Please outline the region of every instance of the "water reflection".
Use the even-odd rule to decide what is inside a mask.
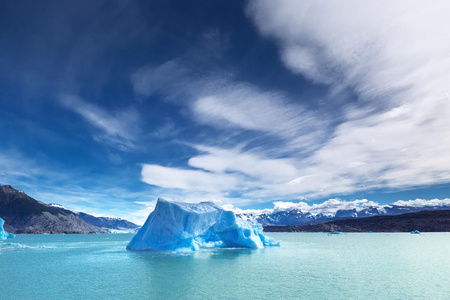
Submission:
[[[159,298],[182,299],[186,299],[186,295],[196,295],[198,298],[207,297],[212,294],[208,287],[213,286],[221,286],[230,284],[230,279],[238,280],[240,275],[247,273],[242,268],[249,265],[241,262],[259,256],[265,249],[218,248],[208,248],[193,252],[187,253],[177,253],[166,251],[147,251],[143,252],[127,251],[127,255],[133,262],[135,272],[140,274],[140,287],[145,286],[145,294],[150,295],[158,295]]]

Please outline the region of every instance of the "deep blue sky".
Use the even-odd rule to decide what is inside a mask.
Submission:
[[[243,208],[267,208],[275,201],[319,203],[332,198],[347,200],[366,199],[380,203],[391,203],[397,200],[447,198],[450,187],[450,148],[449,59],[450,43],[446,32],[449,7],[444,1],[431,8],[421,4],[397,3],[294,1],[176,1],[0,1],[0,184],[11,184],[45,203],[56,202],[74,210],[123,217],[139,222],[145,218],[158,197],[184,201],[208,200]]]

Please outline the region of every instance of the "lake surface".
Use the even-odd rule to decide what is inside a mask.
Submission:
[[[272,237],[281,241],[281,246],[258,250],[238,249],[205,249],[191,254],[178,254],[159,252],[129,252],[125,248],[132,235],[128,234],[81,235],[19,235],[12,239],[0,241],[0,299],[317,299],[450,299],[450,233],[398,234],[363,233],[331,235],[316,233],[268,233]]]

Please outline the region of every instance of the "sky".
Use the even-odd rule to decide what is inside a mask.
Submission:
[[[138,223],[143,222],[159,197],[177,201],[212,201],[227,207],[254,209],[300,206],[309,208],[331,203],[347,207],[377,203],[447,203],[450,192],[450,50],[450,3],[446,1],[307,1],[274,0],[226,1],[129,1],[12,1],[0,0],[0,184],[9,184],[46,203],[58,203],[70,209],[100,215],[122,217]]]

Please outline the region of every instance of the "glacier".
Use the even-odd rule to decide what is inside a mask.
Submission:
[[[132,239],[127,246],[127,250],[167,250],[179,252],[188,251],[194,251],[206,247],[217,247],[250,248],[257,249],[269,246],[279,246],[279,242],[275,241],[271,238],[264,235],[262,225],[255,222],[246,221],[236,216],[234,212],[225,210],[211,202],[191,203],[172,202],[160,198],[157,202],[155,209],[148,217],[145,223]]]
[[[0,240],[3,240],[9,238],[13,238],[14,236],[13,234],[9,233],[4,230],[4,221],[1,217],[0,220]]]

